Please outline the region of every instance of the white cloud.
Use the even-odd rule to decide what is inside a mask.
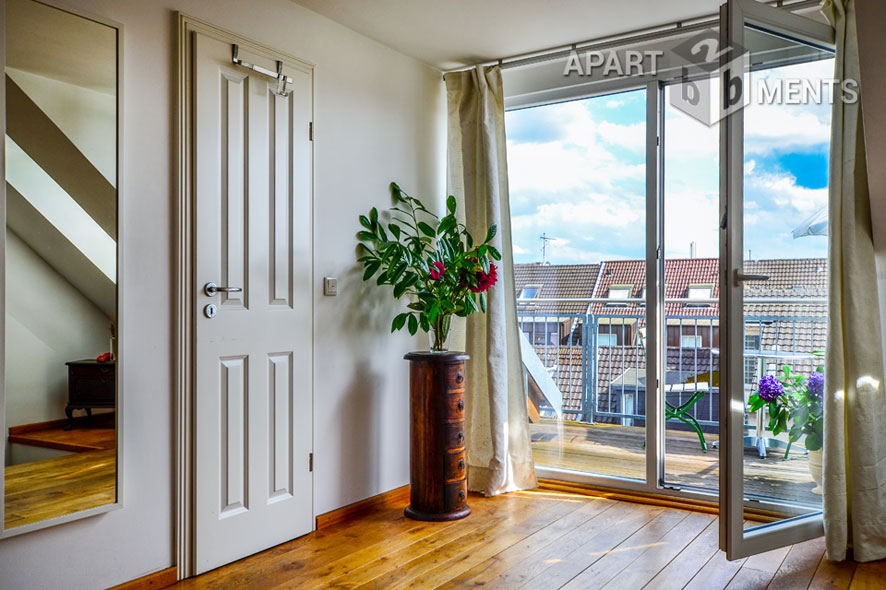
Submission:
[[[625,100],[609,99],[605,104],[606,108],[612,109],[617,108],[625,104]]]
[[[606,143],[624,148],[636,152],[641,152],[645,151],[646,128],[645,122],[628,125],[616,124],[604,121],[598,124],[597,129],[600,136]]]

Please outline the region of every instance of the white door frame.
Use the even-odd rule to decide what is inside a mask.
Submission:
[[[314,65],[308,62],[181,13],[177,13],[178,27],[178,138],[176,234],[176,272],[173,298],[175,302],[174,333],[175,355],[175,407],[176,457],[175,473],[176,489],[176,558],[178,579],[189,577],[195,573],[194,467],[195,451],[194,437],[195,353],[196,318],[194,304],[196,294],[195,263],[196,245],[194,241],[195,213],[193,133],[193,35],[197,33],[228,43],[235,43],[251,52],[274,61],[281,58],[311,70],[313,94]],[[311,211],[313,216],[313,161],[312,157],[311,180]],[[312,380],[311,391],[313,409],[315,398]],[[313,299],[311,313],[313,319]]]
[[[743,218],[744,154],[744,109],[739,109],[723,118],[720,125],[720,254],[721,381],[720,412],[720,432],[721,452],[719,512],[720,547],[731,561],[821,536],[824,532],[822,512],[798,516],[755,527],[747,531],[744,527],[744,363],[744,280],[752,280],[744,274]],[[720,48],[745,46],[744,32],[747,21],[753,22],[764,31],[782,34],[786,38],[820,47],[834,48],[834,31],[830,26],[751,0],[729,0],[721,6]],[[720,67],[726,67],[731,56],[723,52]],[[721,93],[726,91],[726,85],[721,83]]]

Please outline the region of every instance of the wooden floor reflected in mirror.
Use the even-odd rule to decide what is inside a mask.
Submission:
[[[68,420],[58,420],[9,428],[9,442],[56,456],[7,467],[5,475],[5,507],[4,528],[8,529],[116,502],[116,437],[114,412],[75,419],[72,430],[65,430]]]

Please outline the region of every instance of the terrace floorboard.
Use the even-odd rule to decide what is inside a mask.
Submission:
[[[529,425],[535,465],[560,469],[643,480],[645,476],[645,428],[641,427],[601,424],[591,425],[575,422],[544,421]],[[803,505],[820,506],[821,496],[812,492],[815,485],[809,472],[807,456],[801,447],[795,446],[787,460],[783,460],[783,451],[772,449],[765,458],[760,458],[755,450],[749,448],[745,453],[745,490],[748,495],[776,498]],[[706,434],[708,451],[704,452],[695,433],[668,429],[666,437],[665,480],[668,484],[704,488],[716,493],[719,483],[719,450],[712,444],[718,441],[718,434]]]

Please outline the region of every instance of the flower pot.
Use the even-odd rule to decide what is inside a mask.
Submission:
[[[824,492],[821,486],[822,480],[822,453],[821,449],[816,451],[808,451],[808,466],[812,477],[816,485],[812,492],[820,495]]]

